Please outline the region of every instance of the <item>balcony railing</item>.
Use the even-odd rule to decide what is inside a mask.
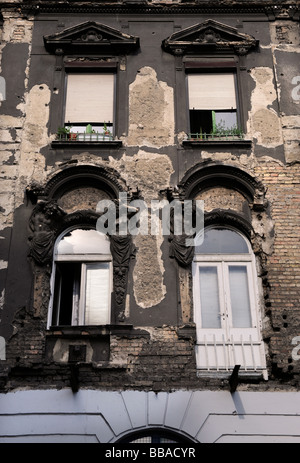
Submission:
[[[246,136],[242,133],[233,133],[227,132],[229,133],[219,132],[216,132],[212,133],[188,133],[187,136],[186,140],[189,141],[227,141],[244,140]]]
[[[69,143],[76,142],[100,142],[104,141],[106,142],[113,141],[114,139],[113,135],[110,133],[101,133],[98,132],[94,133],[75,133],[61,134],[57,134],[56,139],[56,141],[63,142],[71,142]]]

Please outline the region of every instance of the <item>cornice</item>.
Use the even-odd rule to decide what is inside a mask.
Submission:
[[[175,1],[171,3],[167,1],[131,0],[117,0],[90,2],[92,1],[79,1],[73,0],[57,2],[49,0],[31,1],[24,0],[19,2],[0,2],[0,9],[13,9],[28,15],[67,13],[75,13],[79,14],[90,13],[115,14],[145,14],[149,15],[182,14],[216,14],[259,14],[266,15],[271,21],[277,18],[284,19],[293,19],[298,20],[300,12],[298,2],[288,1],[290,2],[278,1],[257,1],[253,0],[227,1],[222,2],[206,0],[191,1],[187,0]]]

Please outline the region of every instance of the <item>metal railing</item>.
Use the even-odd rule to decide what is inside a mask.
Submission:
[[[197,341],[197,350],[196,350],[198,369],[203,370],[229,371],[237,364],[241,365],[241,370],[246,371],[260,371],[264,369],[265,365],[264,355],[262,353],[262,342],[258,340],[253,340],[251,336],[243,336],[241,335],[239,339],[235,339],[232,335],[230,339],[226,339],[223,335],[221,339],[217,339],[216,336],[208,337],[205,334],[201,339]]]
[[[235,133],[237,134],[230,133],[216,132],[214,133],[188,133],[187,135],[187,139],[185,140],[192,141],[226,141],[243,140],[246,136],[242,133]]]
[[[113,141],[114,139],[113,135],[110,133],[101,133],[98,132],[94,133],[75,133],[61,134],[57,134],[56,141],[67,142],[71,142],[69,143],[81,141],[84,142],[96,142],[109,141]]]

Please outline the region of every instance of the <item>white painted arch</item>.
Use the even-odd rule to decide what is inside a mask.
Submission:
[[[238,392],[231,394],[226,391],[179,391],[158,393],[138,391],[112,391],[81,390],[74,395],[70,389],[61,390],[23,390],[0,395],[0,443],[15,442],[53,443],[57,442],[86,443],[116,443],[122,438],[134,432],[156,429],[172,431],[194,443],[238,442],[300,442],[300,392]]]

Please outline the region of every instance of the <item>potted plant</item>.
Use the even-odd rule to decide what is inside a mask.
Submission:
[[[103,131],[103,138],[106,139],[106,138],[110,139],[112,138],[112,134],[110,130],[108,128],[106,122],[104,122]]]
[[[84,133],[79,134],[79,140],[84,141],[89,141],[96,140],[98,139],[98,135],[93,128],[91,124],[87,124],[86,128]]]
[[[71,132],[72,126],[67,126],[65,127],[59,127],[57,133],[59,140],[64,140],[68,139],[75,140],[77,139],[77,134]]]

